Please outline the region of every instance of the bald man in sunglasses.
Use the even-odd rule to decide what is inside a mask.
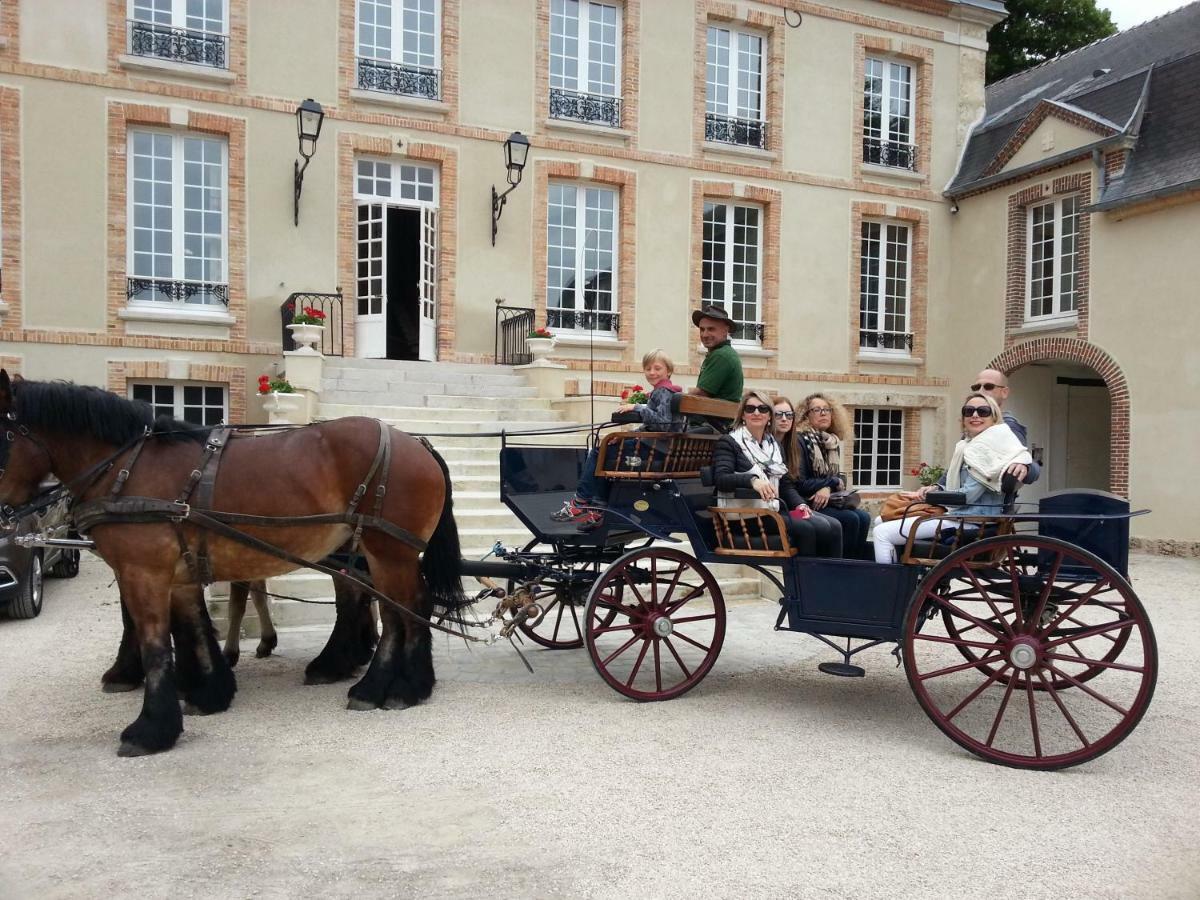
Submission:
[[[1004,421],[1025,447],[1029,448],[1026,427],[1011,413],[1005,408],[1010,392],[1007,376],[998,370],[989,368],[980,372],[970,389],[987,395],[994,399],[1001,409]],[[1014,475],[1017,479],[1026,484],[1031,484],[1039,480],[1041,469],[1040,465],[1036,460],[1027,465],[1015,463],[1008,467],[1007,472]]]

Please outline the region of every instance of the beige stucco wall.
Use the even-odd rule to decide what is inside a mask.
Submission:
[[[1004,167],[1001,171],[1008,172],[1036,163],[1078,147],[1093,143],[1103,136],[1099,133],[1082,128],[1050,116],[1040,124]]]

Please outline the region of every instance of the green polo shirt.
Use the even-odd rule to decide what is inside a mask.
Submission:
[[[742,366],[740,358],[728,340],[709,350],[699,372],[697,386],[712,397],[737,403],[741,401],[744,384]]]

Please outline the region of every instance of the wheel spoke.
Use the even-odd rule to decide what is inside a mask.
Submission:
[[[991,609],[995,617],[1007,633],[1009,637],[1013,636],[1014,632],[992,599],[989,592],[981,586],[975,573],[964,564],[959,565],[966,573],[976,589],[986,602]]]
[[[945,668],[928,673],[917,675],[921,681],[961,671],[972,668],[978,668],[985,664],[1002,660],[1003,655],[998,653],[993,656],[987,656],[957,665]]]
[[[947,722],[951,720],[968,705],[972,702],[988,687],[994,683],[1009,666],[1003,666],[990,674],[988,678],[974,690],[955,707],[953,711],[946,715]]]
[[[1049,574],[1046,578],[1037,602],[1031,614],[1030,621],[1034,623],[1040,623],[1046,605],[1064,559],[1064,552],[1060,549],[1057,553]]]
[[[1113,630],[1128,628],[1135,624],[1130,618],[1086,629],[1071,635],[1047,642],[1043,645],[1048,648],[1098,635],[1104,634]]]
[[[564,607],[563,603],[559,602],[557,616],[551,639],[556,642],[558,641],[558,636],[563,617]]]
[[[953,614],[963,619],[972,623],[981,628],[998,639],[1002,639],[1003,635],[994,629],[987,623],[967,613],[948,601],[947,599],[938,594],[931,592],[928,596],[933,600],[941,604]]]
[[[1079,620],[1073,617],[1068,617],[1068,621],[1080,627],[1085,628],[1089,627],[1087,623]],[[1113,644],[1117,644],[1119,639],[1107,634],[1101,636]],[[1080,652],[1077,647],[1075,652]]]
[[[1104,668],[1138,673],[1142,673],[1146,671],[1145,667],[1136,666],[1087,658],[1081,656],[1077,657],[1053,653],[1047,653],[1046,658],[1064,662],[1068,662]]]
[[[1040,739],[1040,732],[1037,719],[1035,696],[1032,685],[1032,680],[1027,678],[1025,684],[1029,713],[1031,731],[1036,757],[1040,758],[1043,756]]]
[[[690,644],[704,652],[707,653],[711,650],[711,646],[706,646],[699,643],[681,632],[674,632],[673,636],[677,637],[682,640]]]
[[[631,688],[649,648],[650,644],[655,642],[644,640],[642,648],[630,674],[625,683],[627,688]]]
[[[711,613],[709,614],[698,615],[692,616],[675,618],[671,619],[672,624],[676,625],[691,622],[716,619],[715,613]]]
[[[622,578],[629,586],[634,596],[644,611],[649,611],[645,600],[630,577],[627,569],[621,571]]]
[[[1047,667],[1057,675],[1069,682],[1074,686],[1079,688],[1090,696],[1109,707],[1122,716],[1127,716],[1129,711],[1122,708],[1114,702],[1086,685],[1082,682],[1053,665]]]
[[[592,633],[597,635],[622,631],[628,631],[638,627],[637,624],[631,623],[623,625],[599,627],[592,629]]]
[[[974,641],[968,641],[934,635],[929,635],[922,633],[913,634],[914,639],[938,643],[945,643],[959,646],[976,648],[988,650],[993,650],[1000,646],[999,642],[985,643]]]
[[[1016,684],[1016,678],[1010,678],[1007,683],[1005,693],[1003,697],[985,743],[987,747],[991,748],[1003,718],[1004,713],[1006,709]]]
[[[1085,748],[1090,747],[1090,743],[1079,726],[1062,701],[1050,680],[1046,678],[1040,669],[1037,674],[1043,685],[1045,690],[1051,697],[1061,713]]]
[[[669,601],[679,583],[684,571],[684,565],[678,565],[663,597],[662,604],[662,609],[668,609]]]
[[[575,629],[576,639],[582,636],[583,630],[580,623],[576,609],[574,604],[570,604],[568,607],[570,611]]]
[[[705,593],[706,588],[703,584],[694,588],[686,595],[681,599],[672,604],[662,606],[662,612],[666,615],[671,616],[680,608],[687,603]]]
[[[628,641],[607,657],[602,661],[602,665],[606,666],[636,642],[640,639],[640,635],[634,634]]]
[[[1081,597],[1074,600],[1066,610],[1059,613],[1058,617],[1052,621],[1045,627],[1039,630],[1039,634],[1044,635],[1052,631],[1059,626],[1061,622],[1071,617],[1076,611],[1105,587],[1106,582],[1097,582],[1092,588]],[[1112,589],[1110,584],[1108,589]]]
[[[660,652],[660,641],[653,641],[653,648],[656,691],[662,693],[662,678]]]
[[[671,653],[677,664],[683,673],[686,679],[691,679],[691,672],[684,663],[677,650],[676,650],[669,637],[666,637],[664,642]]]

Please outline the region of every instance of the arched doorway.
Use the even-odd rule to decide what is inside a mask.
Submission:
[[[1129,424],[1130,414],[1128,386],[1120,368],[1108,354],[1086,341],[1061,338],[1043,338],[1019,344],[998,355],[990,365],[1008,374],[1011,391],[1008,407],[1028,428],[1032,449],[1040,455],[1046,471],[1040,482],[1022,493],[1022,500],[1032,500],[1049,491],[1069,487],[1099,488],[1128,497]]]

